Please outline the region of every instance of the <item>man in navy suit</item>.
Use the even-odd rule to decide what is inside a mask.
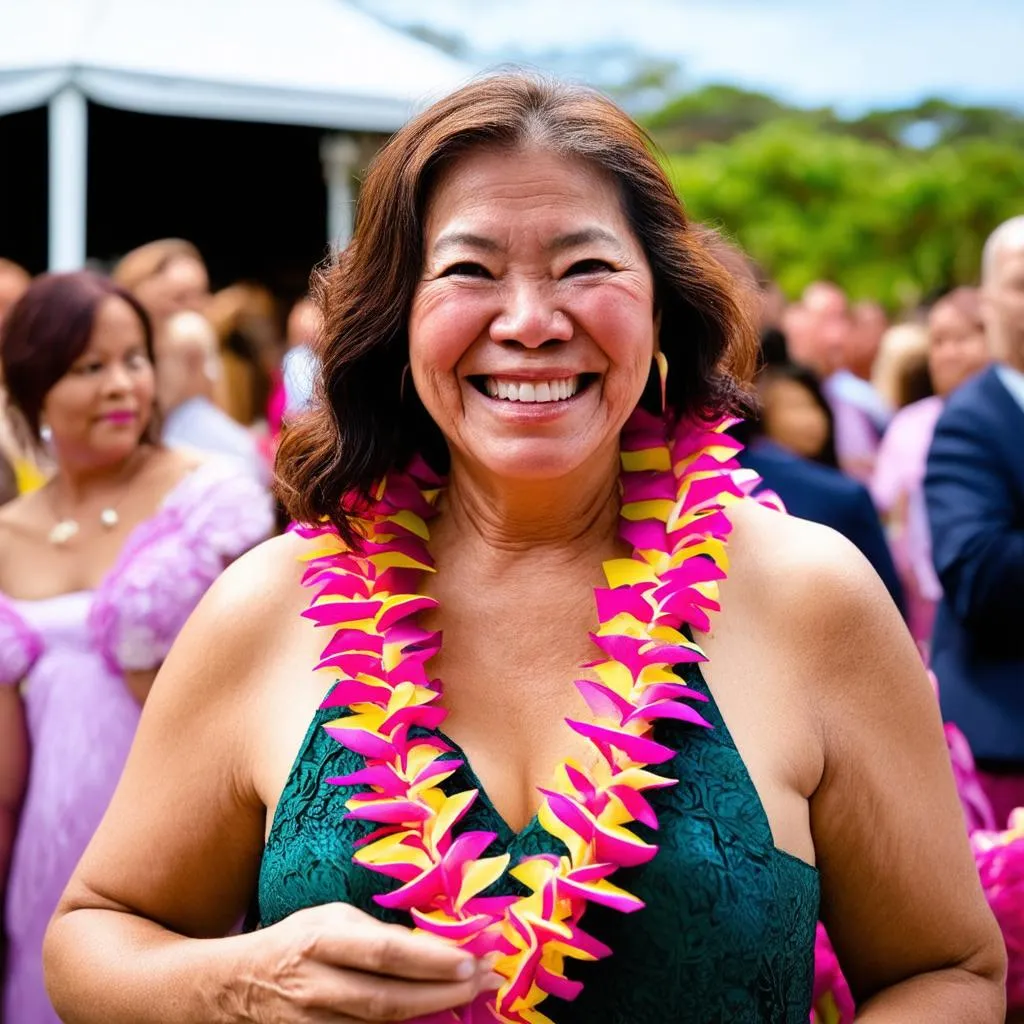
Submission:
[[[750,443],[739,456],[740,464],[758,473],[767,488],[777,493],[791,515],[827,526],[842,534],[860,549],[882,579],[898,607],[903,608],[902,587],[874,505],[866,488],[837,470],[805,459],[761,436]]]
[[[934,623],[933,658],[945,717],[959,726],[969,739],[1000,826],[1013,806],[1024,805],[1024,217],[1017,217],[998,228],[985,245],[982,272],[983,316],[995,364],[951,395],[938,421],[928,459],[925,490],[935,566],[945,592]]]

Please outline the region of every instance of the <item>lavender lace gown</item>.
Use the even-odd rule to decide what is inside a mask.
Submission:
[[[269,496],[246,474],[226,460],[209,460],[188,475],[167,496],[156,514],[133,530],[117,562],[97,590],[66,594],[38,601],[13,601],[0,594],[0,685],[21,685],[31,738],[32,756],[29,781],[15,843],[5,909],[8,955],[3,989],[4,1019],[11,1024],[60,1024],[43,989],[41,950],[44,931],[72,871],[102,817],[122,770],[141,711],[123,681],[122,671],[152,669],[162,661],[190,612],[227,562],[268,536],[274,526]]]

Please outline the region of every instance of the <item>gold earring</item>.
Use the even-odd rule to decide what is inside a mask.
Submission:
[[[667,357],[659,348],[653,355],[653,360],[657,369],[660,386],[661,411],[664,416],[667,411],[667,390],[668,364]]]

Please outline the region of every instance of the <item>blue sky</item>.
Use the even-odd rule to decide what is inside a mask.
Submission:
[[[554,47],[573,49],[604,43],[630,43],[650,53],[680,59],[691,82],[723,81],[765,89],[802,104],[833,104],[851,112],[873,105],[898,104],[937,94],[954,100],[996,103],[1024,108],[1024,0],[702,0],[366,0],[364,8],[402,22],[416,22],[463,35],[478,50],[498,56],[510,49],[540,51]]]

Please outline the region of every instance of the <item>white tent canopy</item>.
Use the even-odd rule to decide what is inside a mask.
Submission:
[[[472,70],[431,47],[388,27],[338,0],[0,0],[0,115],[50,104],[50,264],[54,269],[81,266],[85,257],[86,100],[141,113],[295,124],[349,131],[394,131],[419,107],[465,81]],[[335,214],[336,227],[345,219]]]

